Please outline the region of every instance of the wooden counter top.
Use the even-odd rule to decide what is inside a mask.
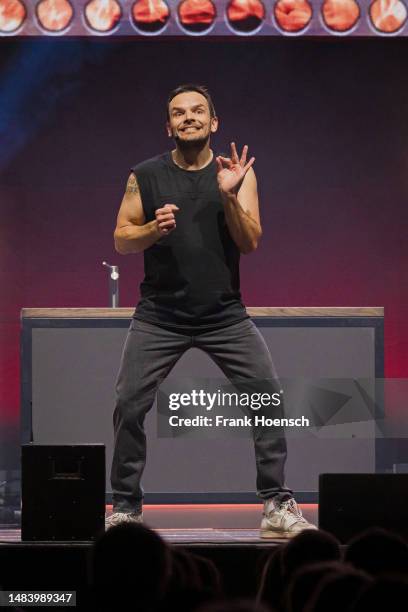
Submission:
[[[257,317],[261,316],[272,317],[380,317],[384,316],[384,307],[331,307],[247,307],[247,313],[252,317]],[[26,318],[99,318],[117,318],[130,319],[136,308],[77,308],[23,308],[21,311],[21,319]]]

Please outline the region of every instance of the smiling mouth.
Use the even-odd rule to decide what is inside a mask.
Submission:
[[[200,129],[199,127],[195,126],[192,126],[185,128],[180,131],[184,131],[193,130]]]

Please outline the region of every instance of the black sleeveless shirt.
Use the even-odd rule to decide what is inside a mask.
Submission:
[[[136,176],[140,190],[146,223],[155,219],[155,210],[170,202],[180,207],[175,212],[176,228],[144,251],[145,278],[140,286],[141,299],[137,305],[133,318],[153,323],[172,330],[191,334],[223,327],[250,318],[241,300],[239,272],[240,251],[230,235],[225,218],[224,207],[218,187],[215,155],[208,165],[196,171],[184,170],[176,165],[170,151],[135,165],[131,170]]]

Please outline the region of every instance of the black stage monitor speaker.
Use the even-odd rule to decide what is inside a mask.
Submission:
[[[22,446],[22,513],[21,538],[27,541],[85,541],[94,540],[98,534],[104,530],[105,506],[105,444],[67,445],[45,445],[27,444]]]
[[[374,474],[370,473],[331,473],[319,475],[319,528],[332,533],[343,543],[347,543],[349,539],[370,527],[377,526],[397,533],[408,538],[408,473],[395,474],[389,473]]]

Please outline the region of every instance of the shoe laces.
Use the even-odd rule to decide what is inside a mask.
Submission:
[[[110,519],[114,522],[131,522],[139,515],[136,513],[115,512],[111,515]]]
[[[299,520],[305,521],[304,516],[303,518],[302,512],[293,498],[290,499],[285,501],[280,504],[279,509],[285,510],[290,512],[296,516]]]

